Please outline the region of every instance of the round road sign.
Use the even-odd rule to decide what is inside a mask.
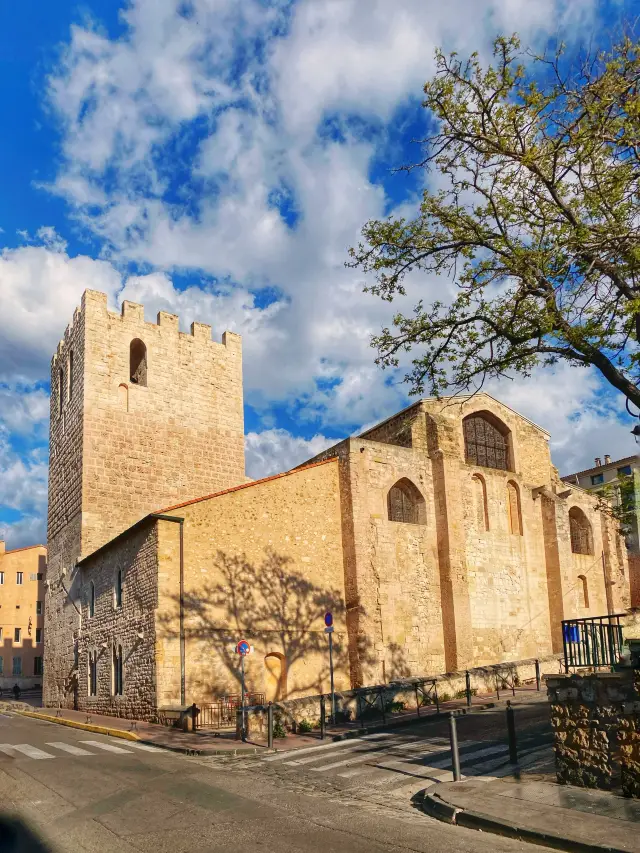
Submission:
[[[324,622],[327,627],[331,627],[333,624],[333,617],[331,612],[327,612],[324,617]]]
[[[236,646],[236,650],[239,655],[245,656],[250,653],[250,647],[249,643],[245,640],[241,640]]]

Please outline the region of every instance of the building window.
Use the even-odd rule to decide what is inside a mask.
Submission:
[[[17,572],[16,575],[16,581],[17,585],[23,585],[23,572]]]
[[[397,522],[419,524],[424,524],[426,520],[425,515],[425,502],[420,492],[410,480],[403,478],[396,483],[388,492],[388,517],[390,521]]]
[[[13,676],[22,676],[22,659],[19,655],[13,658],[12,673]]]
[[[70,350],[68,357],[68,382],[67,399],[70,401],[73,395],[73,382],[74,378],[73,361],[73,350]]]
[[[95,587],[93,582],[90,583],[89,598],[89,617],[93,617],[95,613]]]
[[[591,478],[591,484],[594,485],[602,484],[603,482],[603,475],[601,472],[600,474],[592,475]]]
[[[37,574],[35,573],[30,573],[30,581],[36,581],[37,579]]]
[[[483,477],[477,474],[472,477],[474,506],[476,521],[476,526],[478,531],[489,531],[489,526],[488,509],[486,489],[486,484]]]
[[[114,695],[119,696],[123,695],[123,662],[122,645],[113,646],[113,669],[112,673],[113,693]]]
[[[0,585],[4,585],[4,572],[2,571],[0,571]]]
[[[617,474],[620,476],[628,476],[632,474],[632,472],[631,465],[627,465],[617,469]]]
[[[42,581],[43,579],[43,573],[40,572],[36,574],[36,580],[38,581]]]
[[[4,675],[3,674],[4,668],[4,660],[2,656],[0,656],[0,676]]]
[[[40,655],[34,658],[34,676],[42,676],[43,672],[43,659]]]
[[[508,521],[510,533],[516,535],[523,535],[519,488],[516,483],[512,481],[508,481],[507,486],[507,501]]]
[[[58,372],[58,415],[61,416],[62,414],[64,402],[64,373],[61,367]]]
[[[42,601],[36,601],[36,615],[42,615]]]
[[[581,574],[578,577],[581,582],[582,586],[582,595],[583,599],[582,606],[585,608],[589,608],[589,600],[588,585],[586,576]]]
[[[35,639],[36,644],[40,644],[42,641],[42,629],[40,628],[36,628]]]
[[[120,608],[122,605],[122,597],[123,593],[122,580],[122,571],[123,570],[119,569],[116,575],[115,583],[114,588],[114,603],[116,608]]]
[[[88,691],[90,696],[97,696],[97,651],[89,651],[88,682]]]
[[[146,387],[147,383],[147,352],[145,344],[139,339],[134,339],[130,345],[130,381],[135,384]]]
[[[21,641],[21,629],[19,628],[15,628],[14,631],[14,643],[18,643],[18,645]]]
[[[3,629],[4,628],[0,627],[0,642],[4,641],[3,640]]]
[[[467,416],[463,421],[463,428],[465,448],[465,459],[468,464],[476,465],[503,470],[510,470],[509,447],[509,432],[505,425],[487,411]]]
[[[592,530],[591,525],[584,512],[579,507],[572,507],[569,512],[571,548],[572,552],[577,554],[594,555]]]

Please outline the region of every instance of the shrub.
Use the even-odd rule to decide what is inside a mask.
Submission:
[[[451,697],[450,693],[444,692],[438,696],[439,702],[446,702],[450,701],[452,697]]]
[[[300,734],[311,732],[313,728],[312,724],[305,718],[299,722],[298,726],[298,730]]]
[[[405,703],[401,701],[390,701],[385,707],[387,713],[394,713],[405,710]]]
[[[273,730],[273,734],[274,738],[286,738],[286,731],[280,720],[274,722]]]

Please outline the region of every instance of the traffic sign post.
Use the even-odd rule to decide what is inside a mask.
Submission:
[[[333,653],[332,635],[334,631],[333,622],[333,617],[331,613],[327,612],[324,617],[325,627],[325,633],[328,633],[329,647],[330,677],[331,703],[331,714],[330,718],[333,725],[335,725],[336,721],[335,695],[334,686]]]
[[[250,653],[251,648],[246,640],[242,640],[236,645],[236,650],[241,659],[241,717],[242,721],[241,730],[241,738],[243,742],[246,741],[247,726],[246,725],[245,698],[245,657]]]

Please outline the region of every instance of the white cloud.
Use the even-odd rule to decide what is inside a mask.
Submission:
[[[319,434],[307,439],[296,437],[282,429],[269,429],[259,433],[251,432],[245,436],[246,474],[254,480],[288,470],[313,457],[338,441]]]

